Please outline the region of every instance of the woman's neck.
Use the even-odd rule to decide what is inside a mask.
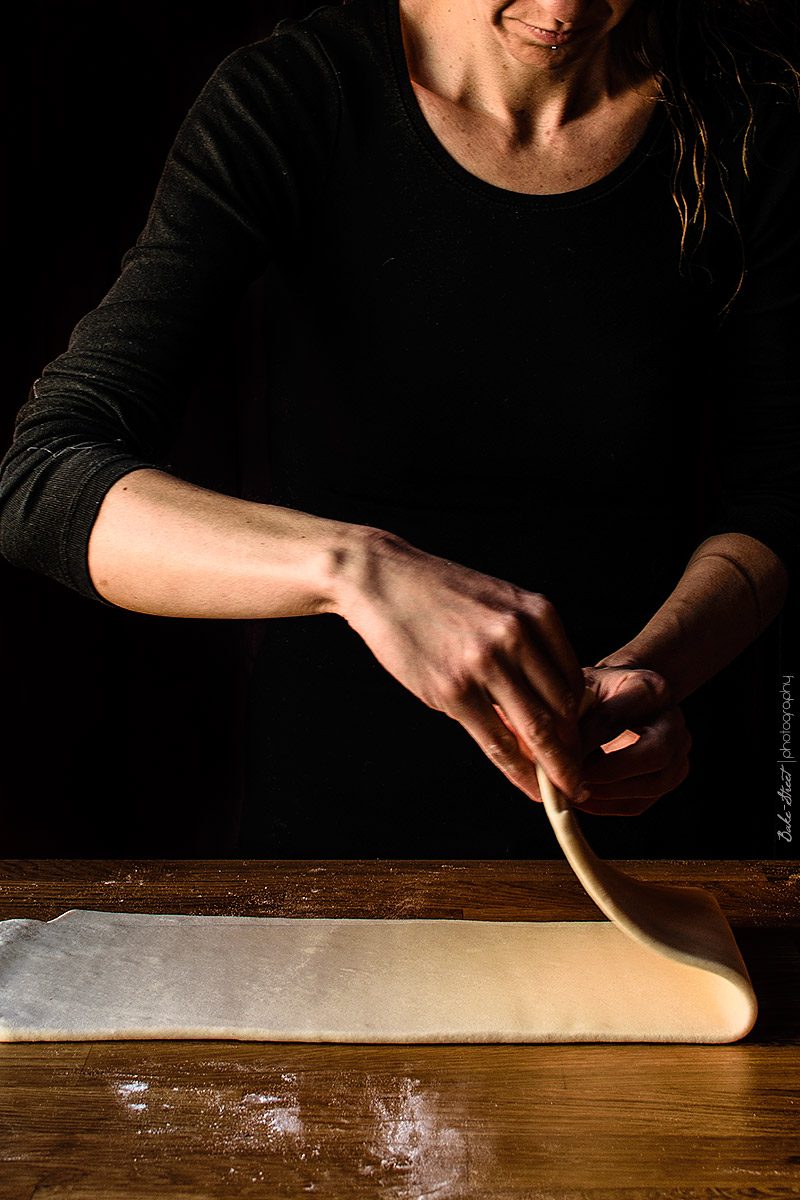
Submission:
[[[502,189],[531,194],[554,194],[578,190],[606,176],[625,160],[642,138],[656,102],[656,89],[651,80],[632,85],[615,66],[608,36],[575,38],[575,46],[551,52],[546,44],[530,47],[508,19],[508,29],[485,7],[490,0],[401,0],[401,20],[409,72],[422,115],[445,151],[469,173]],[[513,14],[516,4],[530,4],[539,0],[512,0],[501,12]]]
[[[483,0],[401,0],[401,19],[409,73],[414,84],[463,109],[487,115],[504,124],[517,124],[544,136],[610,102],[632,87],[614,63],[609,36],[585,37],[576,44],[556,47],[529,45],[528,28],[514,16],[515,3],[494,10]]]

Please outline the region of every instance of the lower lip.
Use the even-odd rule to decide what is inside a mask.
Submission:
[[[538,41],[549,47],[561,46],[573,39],[576,31],[561,32],[561,33],[546,30],[529,25],[522,21],[518,22]]]

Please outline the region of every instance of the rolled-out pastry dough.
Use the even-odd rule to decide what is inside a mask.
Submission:
[[[729,1042],[746,1035],[755,1020],[757,1000],[730,929],[714,897],[698,889],[661,887],[637,882],[597,859],[588,847],[566,802],[551,787],[543,788],[547,811],[563,850],[584,887],[610,919],[606,921],[505,923],[431,920],[337,920],[134,914],[71,910],[52,921],[10,920],[0,923],[0,1041],[168,1038],[359,1042],[535,1042],[614,1041]]]

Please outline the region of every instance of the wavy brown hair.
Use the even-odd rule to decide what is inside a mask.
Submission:
[[[741,289],[746,267],[735,201],[729,185],[732,153],[739,159],[746,179],[757,125],[757,112],[765,89],[777,89],[800,106],[800,74],[797,70],[800,22],[792,12],[793,0],[638,0],[619,27],[616,51],[621,67],[633,78],[654,78],[670,119],[673,141],[672,195],[680,218],[680,265],[684,273],[702,242],[710,217],[717,214],[734,229],[742,255],[738,281],[722,312],[726,313]],[[706,120],[709,104],[727,113],[726,148],[714,141]]]

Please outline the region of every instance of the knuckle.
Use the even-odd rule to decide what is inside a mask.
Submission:
[[[521,614],[514,610],[508,610],[497,615],[494,619],[491,632],[492,646],[506,652],[512,651],[519,645],[524,632],[523,620]]]
[[[463,650],[463,662],[464,668],[471,678],[478,679],[485,679],[490,672],[495,662],[497,649],[497,643],[490,638],[474,639]]]
[[[665,679],[658,673],[649,669],[642,669],[639,673],[641,681],[648,692],[652,700],[658,708],[664,708],[672,705],[672,699],[669,687]]]
[[[527,609],[531,617],[537,622],[546,623],[551,619],[555,611],[551,603],[546,596],[540,593],[532,593],[528,598]]]
[[[467,673],[461,674],[454,673],[441,677],[436,684],[434,690],[434,702],[432,706],[451,715],[465,706],[473,690],[474,686],[472,679]]]
[[[553,717],[547,712],[542,710],[530,714],[524,723],[522,731],[524,737],[534,744],[549,745],[559,742]]]
[[[499,733],[481,747],[488,760],[494,765],[502,770],[509,770],[515,762],[517,747],[515,742],[510,735],[506,738]]]
[[[462,660],[465,668],[475,678],[484,679],[505,659],[512,659],[516,657],[524,637],[524,623],[519,613],[510,610],[494,614],[488,623],[474,636],[467,641],[462,650]]]

